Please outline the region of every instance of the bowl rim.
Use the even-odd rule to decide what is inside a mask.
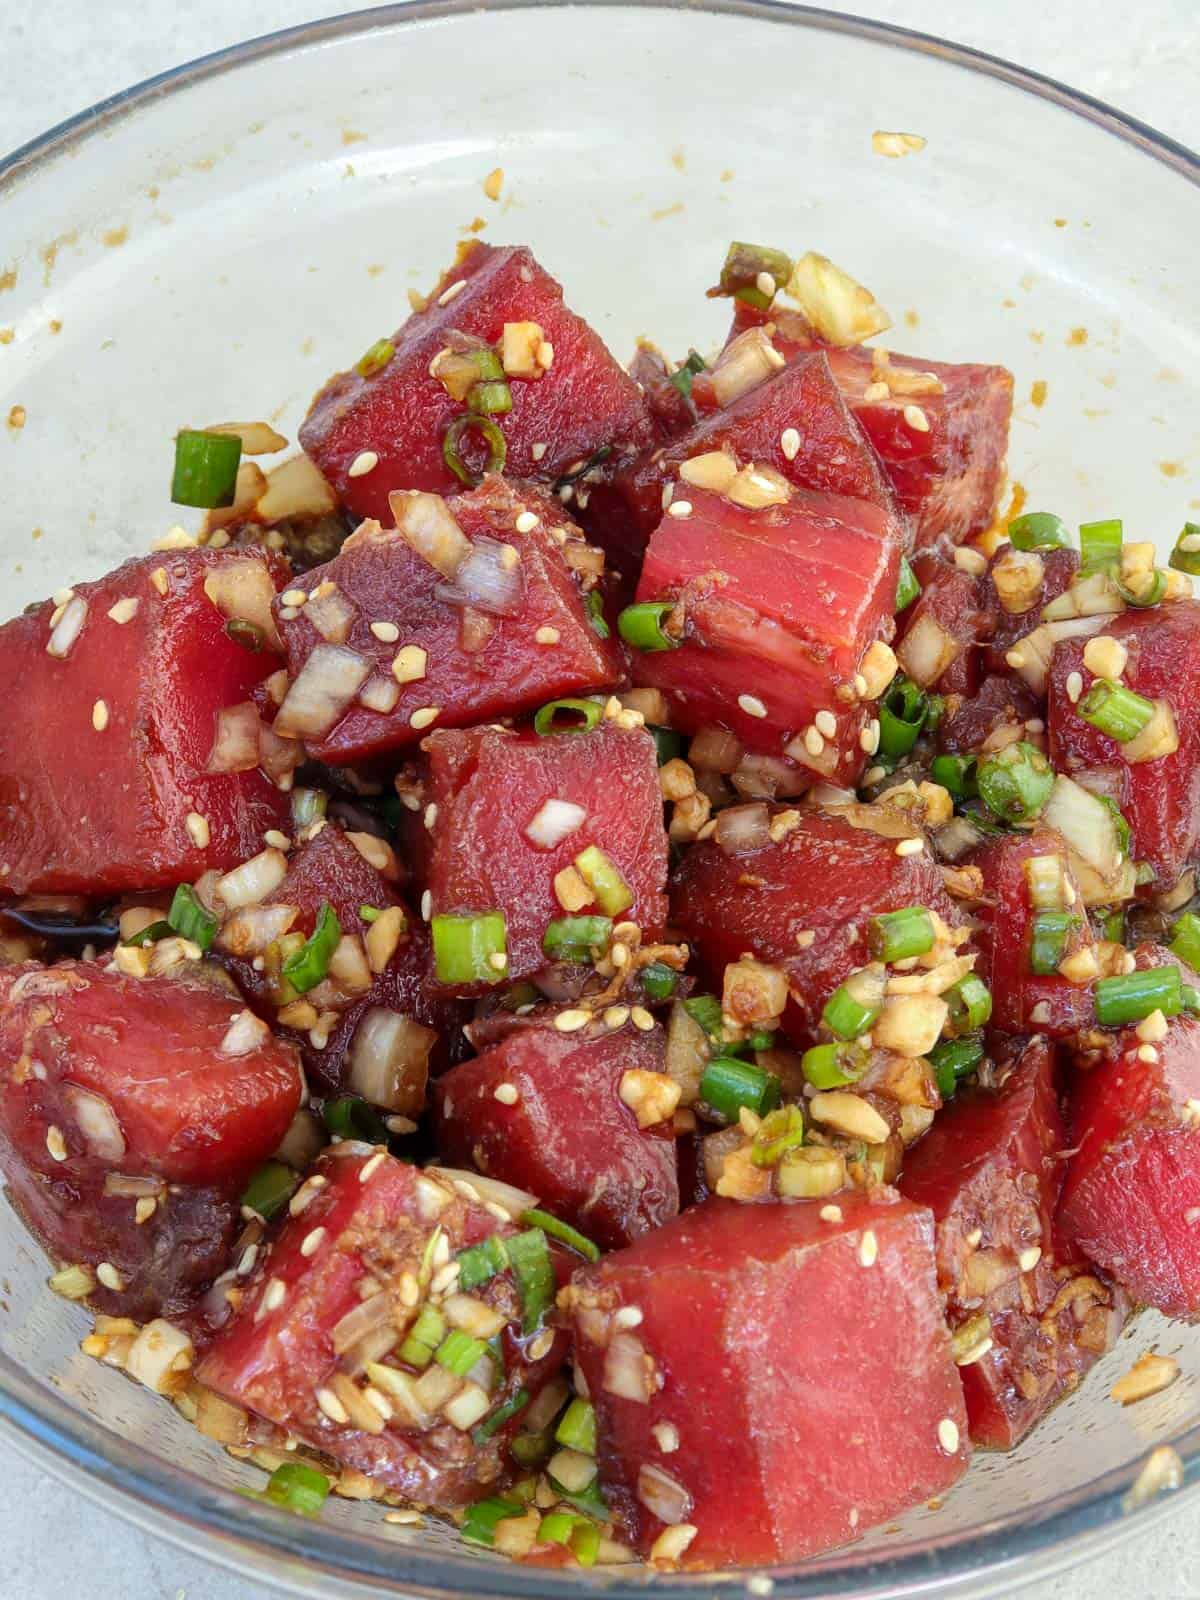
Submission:
[[[613,1574],[562,1573],[450,1551],[425,1551],[400,1540],[390,1543],[371,1531],[305,1523],[145,1452],[28,1377],[9,1357],[0,1355],[0,1433],[93,1499],[143,1528],[243,1574],[249,1565],[262,1578],[314,1594],[387,1592],[434,1597],[463,1593],[506,1600],[555,1600],[589,1590],[625,1600],[665,1587],[680,1600],[711,1596],[714,1582],[747,1584],[750,1569],[714,1575],[652,1575],[639,1568],[609,1569]],[[1200,1428],[1197,1422],[1173,1441],[1184,1463],[1183,1487],[1131,1512],[1128,1495],[1138,1464],[1115,1470],[1044,1507],[1014,1512],[922,1550],[895,1556],[848,1547],[752,1590],[790,1600],[962,1593],[997,1593],[1063,1569],[1116,1543],[1128,1528],[1147,1529],[1200,1490]],[[678,0],[403,0],[269,32],[158,73],[81,111],[0,158],[0,199],[44,170],[62,153],[155,102],[217,76],[296,50],[414,24],[517,10],[679,10]],[[1104,101],[998,56],[890,23],[783,0],[685,0],[692,11],[833,33],[931,58],[998,80],[1086,120],[1200,187],[1200,154]]]

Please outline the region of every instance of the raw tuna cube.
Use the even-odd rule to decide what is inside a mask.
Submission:
[[[526,246],[491,247],[474,241],[440,280],[424,310],[414,314],[391,338],[394,354],[379,349],[380,369],[364,378],[356,368],[334,377],[315,398],[299,438],[353,515],[385,519],[388,491],[403,488],[449,493],[461,487],[443,457],[443,437],[452,422],[467,411],[428,369],[455,331],[497,346],[507,324],[536,323],[551,351],[537,377],[511,377],[512,409],[496,418],[508,448],[504,470],[513,477],[549,484],[599,451],[641,448],[653,439],[653,427],[641,390],[617,363],[591,328],[564,305],[561,286],[540,267]],[[350,470],[362,453],[370,451],[378,461],[369,471],[352,476]],[[463,457],[471,461],[472,446],[464,443]]]
[[[1128,745],[1121,745],[1084,720],[1068,689],[1072,674],[1078,674],[1085,695],[1094,680],[1083,659],[1089,639],[1064,640],[1055,645],[1047,688],[1047,719],[1053,765],[1071,774],[1104,769],[1105,788],[1132,827],[1135,860],[1148,862],[1157,872],[1156,891],[1171,888],[1183,867],[1194,858],[1200,838],[1200,706],[1193,688],[1200,677],[1200,601],[1178,600],[1146,610],[1133,610],[1106,620],[1102,636],[1116,639],[1128,655],[1121,682],[1147,700],[1166,702],[1174,721],[1179,746],[1173,753],[1131,763]]]
[[[1005,368],[991,365],[932,362],[873,348],[824,348],[836,383],[846,402],[884,465],[902,510],[914,520],[918,548],[945,539],[956,544],[988,527],[993,517],[1004,478],[1012,406],[1013,377]],[[801,315],[772,310],[775,345],[790,361],[821,347]],[[766,318],[748,307],[737,306],[732,334]],[[886,394],[878,392],[881,382],[889,385]]]
[[[95,1300],[106,1309],[141,1315],[178,1308],[218,1270],[237,1214],[234,1201],[250,1171],[277,1148],[299,1104],[302,1085],[294,1050],[259,1027],[226,992],[203,982],[171,978],[133,979],[95,963],[65,962],[48,969],[29,965],[0,970],[0,1159],[16,1204],[52,1256],[61,1263],[114,1268]]]
[[[588,733],[533,734],[490,727],[435,734],[428,739],[430,844],[428,887],[432,916],[502,910],[506,919],[507,962],[494,981],[523,978],[549,964],[542,945],[548,923],[569,914],[556,894],[556,878],[593,846],[607,858],[630,894],[629,904],[613,912],[613,921],[630,920],[648,933],[661,929],[666,913],[667,846],[654,743],[644,729],[621,727],[606,719]],[[599,915],[604,908],[595,901],[569,910]]]
[[[939,869],[928,851],[898,857],[897,839],[854,826],[836,814],[806,811],[790,815],[798,821],[780,839],[757,850],[729,855],[712,839],[690,847],[672,878],[672,920],[698,948],[703,962],[717,986],[723,969],[746,952],[786,972],[791,998],[782,1026],[798,1044],[811,1044],[826,1000],[848,975],[868,963],[867,932],[871,916],[915,905],[928,907],[951,925],[959,920],[944,890]]]
[[[1005,728],[1020,728],[1024,737],[1027,732],[1025,725],[1028,720],[1040,717],[1041,707],[1031,691],[1018,680],[1010,677],[989,676],[983,682],[975,696],[958,702],[939,724],[937,732],[938,746],[941,751],[955,753],[978,752],[991,735]]]
[[[680,466],[691,458],[726,449],[742,464],[768,466],[798,488],[867,501],[886,515],[879,524],[896,542],[907,543],[907,529],[894,518],[895,503],[885,475],[841,397],[824,356],[818,353],[800,360],[721,409],[706,415],[667,445],[646,452],[614,476],[610,485],[592,488],[583,515],[620,570],[634,575],[646,543],[662,517],[664,489],[671,483],[675,499],[692,498],[689,485],[678,477]]]
[[[505,544],[518,554],[510,587],[493,601],[501,610],[475,608],[397,533],[368,523],[351,536],[335,560],[305,576],[309,595],[329,585],[321,599],[301,607],[276,606],[294,685],[275,720],[278,731],[304,736],[311,754],[332,764],[352,763],[418,742],[430,726],[461,726],[534,708],[556,697],[588,693],[617,681],[622,671],[615,647],[599,637],[586,610],[581,583],[570,563],[600,556],[585,543],[556,501],[491,476],[477,491],[450,499],[445,506],[477,553],[502,555]],[[329,671],[352,670],[353,683],[331,696]],[[325,695],[314,708],[312,690],[325,684]]]
[[[756,511],[742,509],[716,494],[688,488],[689,515],[665,514],[651,539],[637,593],[638,601],[677,599],[684,608],[683,642],[679,647],[638,654],[635,680],[662,690],[671,702],[673,726],[690,733],[713,723],[729,728],[749,750],[789,755],[837,784],[852,781],[866,759],[868,712],[853,686],[865,653],[877,640],[890,638],[898,564],[894,522],[887,513],[865,501],[795,490],[787,504]]]
[[[522,1387],[533,1398],[561,1364],[566,1339],[549,1327],[523,1339],[519,1296],[507,1271],[461,1292],[444,1270],[463,1249],[515,1231],[448,1183],[362,1144],[347,1142],[322,1159],[290,1203],[290,1215],[257,1262],[236,1316],[196,1369],[199,1381],[341,1462],[424,1505],[448,1509],[490,1492],[505,1471],[505,1428],[480,1443],[471,1430]],[[443,1329],[460,1328],[486,1340],[489,1325],[503,1338],[504,1370],[497,1383],[494,1363],[486,1356],[462,1379],[426,1356],[422,1367],[402,1360],[397,1350],[422,1311],[436,1310]]]
[[[806,1201],[756,1205],[713,1199],[573,1278],[576,1351],[597,1415],[601,1485],[619,1524],[644,1556],[670,1522],[695,1530],[679,1561],[692,1568],[794,1562],[846,1542],[869,1527],[950,1486],[965,1470],[969,1453],[962,1394],[944,1326],[934,1270],[932,1216],[884,1189],[870,1197],[847,1191],[833,1208]]]
[[[1068,1165],[1057,1222],[1063,1237],[1127,1289],[1132,1298],[1172,1316],[1193,1317],[1200,1311],[1200,1251],[1195,1218],[1200,1215],[1200,1142],[1196,1131],[1200,1101],[1200,1021],[1186,1015],[1171,1020],[1166,1038],[1147,1048],[1132,1029],[1117,1038],[1110,1058],[1073,1074],[1070,1084],[1069,1120],[1072,1145],[1079,1147]]]
[[[1071,982],[1065,975],[1036,975],[1031,968],[1031,941],[1036,909],[1031,898],[1026,862],[1034,858],[1057,858],[1061,866],[1064,902],[1077,921],[1063,950],[1066,958],[1092,944],[1093,936],[1083,899],[1069,866],[1065,842],[1055,830],[1039,827],[1034,832],[1012,834],[986,845],[971,858],[983,873],[984,899],[977,909],[978,937],[993,997],[991,1027],[1008,1034],[1044,1033],[1059,1038],[1091,1025],[1094,1015],[1091,981]]]
[[[998,1064],[997,1087],[965,1086],[906,1157],[898,1188],[910,1199],[931,1209],[937,1222],[937,1273],[955,1340],[974,1444],[1005,1449],[1015,1445],[1052,1404],[1071,1390],[1117,1335],[1125,1309],[1124,1298],[1078,1267],[1058,1262],[1053,1252],[1053,1214],[1062,1180],[1065,1132],[1058,1103],[1053,1046],[1038,1038]]]
[[[0,627],[0,657],[8,682],[20,688],[0,731],[0,887],[13,892],[74,891],[96,895],[174,884],[241,860],[285,813],[285,796],[259,771],[217,772],[208,769],[218,711],[241,703],[279,660],[267,651],[253,652],[227,636],[224,616],[205,592],[205,579],[244,570],[264,610],[285,572],[280,564],[249,552],[194,550],[136,558],[95,583],[79,585],[52,627],[56,608],[49,601]]]
[[[629,1023],[616,1032],[565,1035],[547,1027],[526,1027],[440,1078],[436,1091],[439,1148],[451,1165],[477,1167],[481,1172],[535,1193],[546,1208],[567,1220],[605,1248],[618,1248],[665,1222],[679,1211],[679,1194],[673,1134],[669,1124],[642,1129],[633,1111],[620,1097],[626,1071],[663,1072],[663,1040],[660,1031],[640,1032]]]

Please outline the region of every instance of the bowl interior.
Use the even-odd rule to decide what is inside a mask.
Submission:
[[[1199,503],[1200,338],[1193,312],[1194,252],[1180,213],[1196,203],[1185,153],[1157,157],[1095,116],[877,28],[749,3],[719,9],[527,5],[474,12],[456,3],[375,13],[251,47],[144,94],[0,176],[0,453],[5,491],[0,546],[5,615],[66,582],[98,575],[177,521],[167,493],[174,430],[230,417],[267,418],[292,438],[318,383],[404,319],[409,288],[427,288],[461,236],[528,242],[622,359],[644,333],[677,355],[721,340],[728,310],[704,298],[731,236],[823,251],[868,283],[896,320],[881,342],[924,357],[1002,361],[1017,375],[1010,469],[1030,500],[1075,522],[1114,514],[1165,550]],[[378,1509],[333,1503],[320,1527],[297,1526],[225,1492],[252,1477],[164,1406],[77,1353],[84,1320],[45,1290],[46,1264],[4,1209],[5,1315],[0,1325],[0,1368],[10,1416],[90,1474],[93,1491],[136,1496],[158,1527],[170,1507],[178,1536],[212,1535],[206,1552],[246,1561],[273,1549],[277,1576],[332,1594],[335,1571],[407,1592],[556,1593],[560,1579],[467,1556],[451,1533],[382,1527]],[[778,1579],[779,1593],[911,1592],[986,1566],[1005,1584],[1017,1558],[1062,1556],[1068,1538],[1099,1537],[1120,1517],[1120,1497],[1150,1445],[1171,1438],[1190,1457],[1200,1416],[1200,1334],[1143,1316],[1099,1370],[1014,1456],[982,1458],[942,1507],[916,1511],[847,1552]],[[1107,1385],[1148,1345],[1183,1354],[1184,1379],[1128,1413],[1107,1399]],[[872,153],[873,129],[917,131],[927,148],[899,162]],[[499,202],[485,198],[482,180],[496,166],[505,173]],[[642,1584],[626,1570],[592,1583]]]

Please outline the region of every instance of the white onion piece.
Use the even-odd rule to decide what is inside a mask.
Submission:
[[[270,946],[289,931],[298,913],[297,907],[285,904],[256,905],[252,904],[236,911],[222,923],[216,942],[221,948],[235,956],[250,958],[263,954]]]
[[[715,835],[717,845],[729,856],[760,849],[770,842],[769,828],[770,814],[767,806],[762,801],[729,807],[719,813]]]
[[[354,621],[358,615],[357,608],[336,585],[329,592],[311,597],[301,613],[328,643],[343,644],[348,638]]]
[[[741,743],[733,733],[726,729],[715,726],[710,726],[702,728],[691,740],[688,749],[688,763],[696,770],[705,770],[727,775],[734,772],[742,761],[743,752]]]
[[[194,1426],[204,1435],[222,1444],[244,1445],[247,1439],[249,1419],[247,1413],[207,1388],[201,1388],[197,1398],[197,1413]],[[216,1290],[224,1301],[224,1284],[219,1284]],[[227,1313],[232,1308],[225,1302]]]
[[[397,531],[415,552],[446,579],[453,579],[471,554],[472,547],[442,498],[435,494],[412,490],[390,492],[389,501]]]
[[[897,660],[908,677],[923,688],[931,688],[962,652],[964,646],[927,612],[917,620],[896,648]]]
[[[306,1171],[323,1149],[328,1139],[322,1123],[311,1111],[302,1108],[296,1112],[275,1154],[277,1158],[301,1173]]]
[[[245,702],[221,709],[216,713],[214,740],[205,769],[211,773],[233,773],[254,770],[260,763],[260,720],[258,710],[252,702]]]
[[[743,394],[748,393],[785,366],[785,359],[775,348],[762,327],[752,327],[731,340],[725,347],[710,374],[719,406],[726,407]]]
[[[116,1162],[126,1153],[126,1141],[114,1110],[106,1098],[72,1085],[64,1090],[70,1104],[74,1118],[89,1147],[90,1152],[101,1159]]]
[[[210,570],[205,579],[204,590],[209,599],[225,617],[248,622],[260,631],[265,644],[271,649],[280,650],[281,645],[272,610],[275,594],[275,588],[265,563],[256,557],[224,561]]]
[[[260,903],[268,898],[283,880],[287,871],[287,857],[279,850],[272,847],[266,849],[219,878],[216,885],[216,891],[224,905],[231,910]]]
[[[1060,773],[1043,810],[1042,819],[1047,826],[1057,829],[1068,845],[1071,865],[1086,905],[1108,904],[1130,897],[1136,886],[1136,869],[1123,855],[1116,819],[1105,801]]]
[[[289,788],[291,775],[302,762],[305,754],[302,742],[297,739],[280,737],[269,724],[260,723],[259,734],[259,765],[268,778],[281,788]]]
[[[286,448],[288,441],[268,424],[261,421],[248,422],[227,422],[209,426],[204,432],[226,435],[235,435],[241,439],[243,454],[249,456],[272,454]]]
[[[51,632],[46,648],[47,652],[56,658],[65,658],[81,631],[88,613],[88,603],[83,597],[75,595],[67,602]]]
[[[260,1048],[270,1036],[269,1026],[248,1009],[243,1009],[233,1017],[218,1047],[219,1054],[229,1057],[242,1057]]]
[[[787,294],[797,302],[811,326],[825,342],[839,346],[854,346],[892,326],[892,320],[867,289],[825,256],[810,251],[797,260],[786,288]]]
[[[340,719],[355,698],[370,672],[370,663],[356,653],[341,646],[322,644],[314,649],[291,684],[277,715],[274,726],[276,733],[300,736],[319,736],[329,731]]]
[[[816,805],[826,807],[841,806],[854,803],[857,795],[854,790],[843,788],[827,782],[819,782],[808,791],[808,798]]]
[[[572,833],[578,830],[587,820],[587,811],[576,804],[556,798],[552,798],[545,801],[525,829],[525,835],[533,844],[546,849],[553,848]]]
[[[764,799],[800,794],[807,790],[811,782],[810,772],[783,758],[759,753],[745,753],[731,776],[732,785],[743,796],[754,799]],[[833,752],[836,761],[835,747],[828,746]]]
[[[373,1006],[364,1015],[357,1026],[349,1054],[348,1079],[350,1088],[369,1103],[408,1116],[418,1115],[424,1106],[429,1057],[438,1037],[437,1032],[393,1010]]]
[[[670,1475],[652,1463],[643,1463],[639,1468],[637,1482],[637,1498],[650,1512],[668,1525],[678,1525],[686,1520],[694,1504],[690,1493]]]
[[[328,966],[328,977],[337,983],[342,989],[361,993],[371,988],[374,980],[371,970],[368,964],[362,938],[356,934],[343,934],[331,954]]]
[[[307,520],[333,513],[337,507],[337,500],[333,490],[314,463],[306,455],[300,454],[274,468],[265,479],[265,489],[257,499],[256,514],[266,523],[288,519]]]
[[[452,605],[465,605],[491,615],[513,616],[523,607],[524,581],[520,561],[512,559],[516,552],[512,547],[490,539],[480,538],[471,545],[470,552],[458,567],[453,584],[439,584],[435,591],[438,598]]]
[[[516,1221],[525,1210],[539,1206],[538,1198],[533,1194],[489,1177],[464,1169],[453,1169],[440,1166],[430,1166],[425,1171],[451,1184],[464,1184],[475,1192],[482,1203],[491,1202],[506,1210]]]
[[[146,1324],[138,1333],[125,1359],[125,1372],[157,1393],[166,1392],[173,1374],[190,1365],[193,1353],[192,1340],[187,1334],[162,1318],[157,1318]]]
[[[1042,697],[1046,692],[1048,671],[1055,644],[1064,639],[1089,636],[1102,630],[1108,620],[1102,615],[1093,615],[1041,624],[1016,642],[1008,653],[1008,662],[1037,696]]]
[[[335,1324],[329,1334],[335,1354],[341,1355],[377,1329],[391,1321],[394,1305],[392,1294],[386,1291],[381,1291],[356,1305]]]
[[[401,688],[394,678],[376,675],[371,677],[360,691],[358,698],[360,704],[366,708],[384,714],[391,713],[400,698]]]
[[[641,1404],[647,1404],[650,1397],[649,1380],[645,1350],[640,1341],[629,1333],[622,1332],[615,1335],[610,1341],[606,1350],[603,1377],[603,1387],[608,1392]]]
[[[939,858],[955,863],[982,843],[983,835],[966,816],[955,816],[933,835],[933,844]]]
[[[1099,766],[1075,770],[1072,775],[1075,782],[1094,795],[1110,799],[1120,808],[1124,803],[1127,768],[1120,766]]]

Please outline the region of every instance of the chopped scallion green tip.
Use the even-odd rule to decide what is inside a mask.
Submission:
[[[700,1097],[715,1113],[729,1123],[737,1122],[740,1109],[744,1106],[762,1116],[779,1105],[781,1098],[781,1083],[779,1078],[753,1064],[728,1056],[716,1056],[709,1061],[700,1083]]]
[[[448,1332],[435,1351],[434,1358],[438,1364],[458,1377],[465,1377],[487,1353],[487,1346],[483,1341],[473,1338],[460,1329],[456,1328]]]
[[[766,1168],[777,1165],[786,1152],[801,1145],[804,1138],[804,1117],[800,1106],[792,1104],[770,1112],[762,1121],[754,1137],[751,1150],[751,1161],[756,1166]]]
[[[488,456],[483,473],[502,473],[507,458],[507,444],[503,433],[498,425],[485,416],[467,412],[450,422],[443,439],[442,454],[447,467],[459,480],[471,487],[476,487],[482,480],[483,474],[476,474],[466,464],[461,453],[461,445],[466,435],[472,431],[478,432],[488,446]]]
[[[553,1237],[590,1261],[600,1260],[601,1250],[595,1243],[566,1222],[539,1208],[530,1208],[520,1215],[520,1223],[527,1228],[541,1229],[547,1236]]]
[[[586,597],[586,607],[590,623],[594,632],[602,639],[607,639],[611,637],[611,631],[604,614],[604,606],[603,597],[598,589],[592,589]]]
[[[282,968],[282,975],[298,993],[304,993],[313,988],[327,976],[330,959],[340,940],[342,931],[336,914],[328,901],[322,901],[314,932],[301,947],[285,959]]]
[[[669,375],[667,381],[686,399],[690,399],[692,391],[692,382],[694,375],[706,369],[706,364],[702,356],[692,348],[689,352],[687,360],[673,373]]]
[[[653,1002],[660,1002],[670,999],[675,993],[678,983],[678,975],[672,968],[661,962],[653,962],[642,968],[639,974],[644,997]]]
[[[1070,548],[1070,539],[1065,523],[1057,515],[1041,512],[1025,513],[1008,523],[1008,536],[1015,549],[1025,551],[1053,548]]]
[[[1093,924],[1097,929],[1102,939],[1112,943],[1123,944],[1125,940],[1125,909],[1122,904],[1107,908],[1099,908],[1092,912]]]
[[[519,1433],[509,1442],[509,1451],[515,1461],[523,1467],[531,1468],[542,1464],[551,1453],[554,1443],[552,1432],[546,1429],[535,1433]]]
[[[1178,966],[1168,965],[1102,979],[1097,982],[1094,993],[1096,1019],[1102,1026],[1119,1026],[1142,1021],[1154,1011],[1159,1009],[1166,1018],[1177,1015],[1182,1007],[1181,976]]]
[[[1030,820],[1038,815],[1048,799],[1055,781],[1053,769],[1041,751],[1026,741],[1018,741],[980,762],[977,769],[978,792],[991,812],[1005,822],[1012,824]]]
[[[985,1026],[991,1016],[993,1003],[991,993],[986,984],[975,973],[968,973],[943,996],[949,1008],[949,1020],[956,1033],[962,1034],[975,1031]]]
[[[1036,913],[1031,927],[1029,961],[1030,972],[1040,976],[1050,976],[1055,974],[1066,953],[1066,948],[1072,933],[1080,926],[1079,918],[1061,910],[1043,910]]]
[[[530,1404],[531,1396],[525,1389],[521,1388],[480,1423],[472,1432],[472,1437],[475,1443],[482,1444],[492,1437],[496,1432]]]
[[[644,601],[627,606],[618,615],[618,629],[621,636],[627,643],[644,652],[658,652],[677,648],[682,641],[669,635],[664,631],[663,622],[676,609],[673,601]]]
[[[382,913],[380,908],[364,904],[359,907],[359,914],[361,919],[369,925],[378,920]]]
[[[376,1111],[362,1098],[352,1095],[345,1095],[323,1102],[322,1120],[330,1133],[344,1139],[352,1139],[374,1144],[387,1144],[388,1135],[386,1124]]]
[[[586,1488],[580,1491],[571,1491],[554,1477],[552,1473],[547,1472],[548,1479],[560,1498],[586,1514],[607,1520],[609,1516],[608,1508],[600,1489],[598,1473],[588,1484]]]
[[[1195,971],[1200,972],[1200,916],[1193,912],[1184,912],[1171,927],[1171,939],[1168,949]]]
[[[158,919],[123,942],[126,947],[140,947],[150,943],[156,943],[160,940],[171,937],[175,931],[170,922],[165,919]]]
[[[537,1537],[539,1543],[559,1544],[568,1547],[582,1566],[592,1566],[598,1554],[600,1541],[600,1529],[587,1517],[573,1513],[561,1512],[551,1512],[542,1516]]]
[[[167,919],[171,927],[182,937],[196,944],[205,953],[210,949],[218,927],[217,918],[205,909],[190,885],[180,884],[176,889]]]
[[[921,586],[906,556],[901,555],[894,610],[898,614],[905,610],[917,598],[921,591]]]
[[[237,478],[243,443],[237,434],[224,434],[193,430],[182,430],[176,435],[174,468],[170,498],[177,504],[208,509],[230,506],[234,503]]]
[[[398,1353],[400,1360],[411,1366],[421,1369],[428,1367],[446,1332],[445,1320],[437,1309],[427,1304],[422,1309],[399,1348]]]
[[[243,1209],[249,1209],[269,1222],[284,1209],[299,1184],[299,1173],[282,1161],[270,1160],[261,1165],[251,1177],[241,1197],[240,1204]]]
[[[1191,1014],[1200,1013],[1200,989],[1188,984],[1181,984],[1181,1009]]]
[[[1187,522],[1182,529],[1169,559],[1169,567],[1193,576],[1200,575],[1200,524]]]
[[[439,983],[459,985],[481,982],[496,984],[504,979],[507,963],[507,928],[505,912],[498,910],[477,913],[451,913],[435,915],[430,923],[436,976]]]
[[[1120,561],[1123,538],[1123,522],[1117,518],[1081,524],[1079,529],[1081,560],[1081,573],[1101,570]]]
[[[506,1247],[522,1306],[522,1332],[527,1335],[538,1331],[547,1310],[554,1304],[557,1285],[544,1231],[540,1228],[532,1228],[506,1240]]]
[[[852,974],[830,997],[823,1010],[822,1020],[827,1028],[841,1039],[853,1039],[866,1032],[874,1023],[882,1011],[885,983],[883,971],[877,968],[864,968]]]
[[[773,302],[776,292],[786,286],[792,274],[793,262],[786,253],[774,248],[734,240],[729,246],[719,281],[720,291],[738,299],[757,310],[766,310]]]
[[[836,1089],[857,1081],[865,1071],[870,1055],[863,1046],[852,1041],[818,1044],[805,1051],[801,1059],[801,1067],[806,1081],[819,1090]]]
[[[931,763],[930,774],[932,781],[942,786],[957,800],[973,798],[978,794],[977,773],[977,756],[973,754],[961,755],[940,755]]]
[[[930,913],[925,907],[912,906],[874,916],[868,922],[868,947],[873,959],[885,962],[893,962],[924,954],[934,947],[935,933]]]
[[[647,724],[647,730],[655,740],[657,764],[661,767],[671,760],[681,756],[683,751],[683,737],[674,730],[659,726]]]
[[[499,1523],[510,1518],[521,1518],[525,1513],[525,1507],[517,1500],[492,1497],[475,1502],[468,1507],[461,1528],[462,1537],[468,1541],[490,1547],[494,1545],[496,1528]]]
[[[1095,680],[1076,706],[1078,716],[1119,743],[1129,742],[1141,732],[1154,714],[1154,704],[1122,684],[1103,678]]]
[[[330,1490],[330,1480],[322,1473],[301,1462],[293,1461],[283,1463],[273,1471],[264,1489],[260,1491],[248,1489],[238,1490],[246,1497],[267,1503],[309,1518],[318,1517]]]
[[[479,415],[495,415],[507,413],[512,410],[512,396],[510,386],[506,380],[480,382],[473,386],[467,397],[467,406],[472,413]]]
[[[616,866],[606,854],[595,845],[587,847],[574,858],[574,866],[592,892],[596,903],[606,915],[614,918],[633,904],[634,896]]]
[[[905,755],[913,748],[926,722],[929,705],[927,694],[907,677],[897,676],[879,703],[880,739],[879,749],[886,755],[893,758]]]
[[[721,1003],[715,996],[704,994],[690,997],[683,1002],[685,1011],[705,1032],[713,1042],[720,1043],[723,1037],[723,1015]]]
[[[612,921],[609,917],[593,915],[582,915],[555,919],[548,924],[543,939],[543,951],[550,960],[586,964],[594,962],[606,953],[611,941]]]
[[[959,1080],[973,1072],[983,1058],[985,1051],[982,1039],[978,1037],[965,1037],[957,1039],[940,1041],[929,1053],[927,1058],[935,1071],[939,1092],[943,1100],[951,1098],[955,1092]]]
[[[376,375],[387,367],[395,355],[395,344],[389,339],[383,338],[374,342],[355,365],[357,373],[365,379]]]
[[[458,1284],[461,1291],[467,1294],[509,1267],[508,1256],[503,1239],[493,1234],[478,1244],[461,1251],[457,1258],[460,1269]]]
[[[576,1398],[571,1401],[557,1427],[555,1437],[558,1443],[591,1456],[596,1455],[597,1441],[596,1416],[593,1406],[584,1399]]]
[[[581,734],[591,732],[600,723],[603,712],[600,704],[593,700],[566,698],[551,702],[541,707],[534,716],[534,731],[540,737],[563,734]]]

